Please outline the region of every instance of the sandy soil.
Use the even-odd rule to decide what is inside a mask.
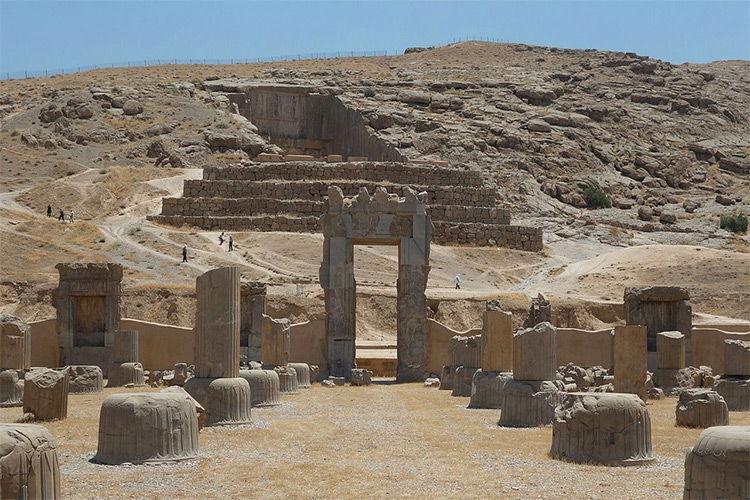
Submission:
[[[317,385],[294,396],[285,396],[280,407],[253,410],[253,424],[247,427],[203,429],[200,436],[201,453],[197,460],[176,465],[144,466],[105,466],[88,463],[96,451],[99,406],[106,395],[124,390],[108,389],[101,395],[70,395],[68,420],[45,423],[57,441],[63,479],[63,495],[67,498],[199,498],[229,498],[252,497],[279,498],[407,497],[458,498],[544,498],[557,497],[586,498],[676,498],[682,496],[685,449],[695,443],[700,430],[674,427],[674,397],[648,404],[652,419],[653,447],[656,462],[647,466],[624,468],[571,464],[550,459],[547,455],[551,442],[551,428],[515,429],[497,427],[499,410],[467,410],[468,398],[453,398],[448,391],[429,390],[416,383],[328,389]],[[730,425],[750,425],[750,413],[730,412]],[[21,417],[20,408],[0,409],[0,421],[11,422]]]

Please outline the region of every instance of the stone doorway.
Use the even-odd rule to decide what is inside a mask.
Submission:
[[[432,226],[430,218],[425,209],[426,192],[417,194],[411,189],[406,189],[404,198],[388,194],[384,188],[378,188],[372,198],[364,187],[356,197],[344,199],[341,189],[335,186],[328,189],[328,211],[321,218],[321,226],[324,236],[324,253],[320,271],[320,282],[325,294],[327,337],[327,357],[330,375],[350,378],[351,369],[355,367],[356,315],[356,283],[354,275],[354,245],[397,245],[399,257],[397,287],[397,349],[398,355],[397,382],[423,381],[426,376],[426,353],[427,329],[425,292],[429,270],[429,249]]]

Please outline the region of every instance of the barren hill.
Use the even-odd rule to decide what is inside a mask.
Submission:
[[[242,165],[261,153],[298,152],[299,143],[264,133],[262,119],[237,104],[237,95],[253,88],[304,88],[308,94],[330,96],[379,147],[403,158],[447,161],[450,168],[477,170],[517,222],[544,228],[546,249],[539,254],[492,248],[434,247],[428,295],[445,302],[440,318],[459,329],[471,327],[484,298],[500,294],[549,292],[564,304],[577,304],[581,326],[592,326],[617,319],[616,311],[590,313],[581,304],[616,303],[627,284],[678,284],[692,289],[695,311],[750,319],[748,238],[719,228],[719,215],[750,214],[750,62],[740,61],[677,65],[633,54],[476,42],[466,42],[398,56],[215,66],[171,66],[107,69],[50,78],[0,82],[2,170],[0,180],[1,309],[20,312],[28,320],[51,316],[49,291],[56,281],[55,262],[71,260],[113,260],[127,265],[126,314],[182,324],[192,323],[190,288],[195,276],[212,266],[230,263],[242,266],[244,277],[269,281],[278,312],[300,319],[321,313],[317,280],[322,238],[314,234],[246,233],[235,235],[239,252],[228,254],[217,246],[216,233],[178,229],[146,222],[145,216],[159,213],[162,196],[179,196],[184,178],[200,178],[202,166]],[[387,318],[396,275],[394,257],[387,248],[361,247],[357,255],[361,313],[372,326],[365,334],[374,338],[395,334]],[[594,210],[587,208],[586,190],[606,193],[614,207]],[[192,260],[187,266],[177,263],[181,245],[189,245]],[[450,290],[454,273],[464,273],[465,291]],[[57,223],[58,208],[74,213],[74,224]],[[44,215],[48,203],[54,208],[52,220]]]

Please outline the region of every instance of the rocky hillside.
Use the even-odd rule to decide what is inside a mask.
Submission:
[[[453,168],[478,169],[517,219],[544,227],[548,241],[593,239],[621,246],[648,243],[685,243],[744,250],[748,240],[719,228],[719,215],[750,214],[750,62],[734,61],[680,66],[634,54],[477,42],[466,42],[399,56],[221,66],[172,66],[99,70],[86,73],[0,83],[0,110],[2,114],[3,190],[16,190],[93,167],[126,166],[192,167],[235,164],[264,152],[281,152],[230,104],[225,91],[244,82],[299,84],[339,97],[347,106],[360,112],[371,132],[396,147],[405,157],[447,160]],[[613,208],[587,209],[600,190]]]

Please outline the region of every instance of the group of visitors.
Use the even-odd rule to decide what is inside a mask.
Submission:
[[[226,240],[228,243],[228,251],[231,252],[234,250],[233,236],[230,234],[225,237],[225,233],[222,231],[218,238],[219,240],[219,244],[221,247]],[[183,245],[182,250],[182,262],[188,262],[187,251],[187,245]]]
[[[61,207],[59,211],[58,221],[65,222],[66,216],[64,209]],[[67,217],[70,223],[72,223],[74,219],[72,208],[68,213]],[[51,205],[47,205],[47,217],[52,217],[52,209]]]

